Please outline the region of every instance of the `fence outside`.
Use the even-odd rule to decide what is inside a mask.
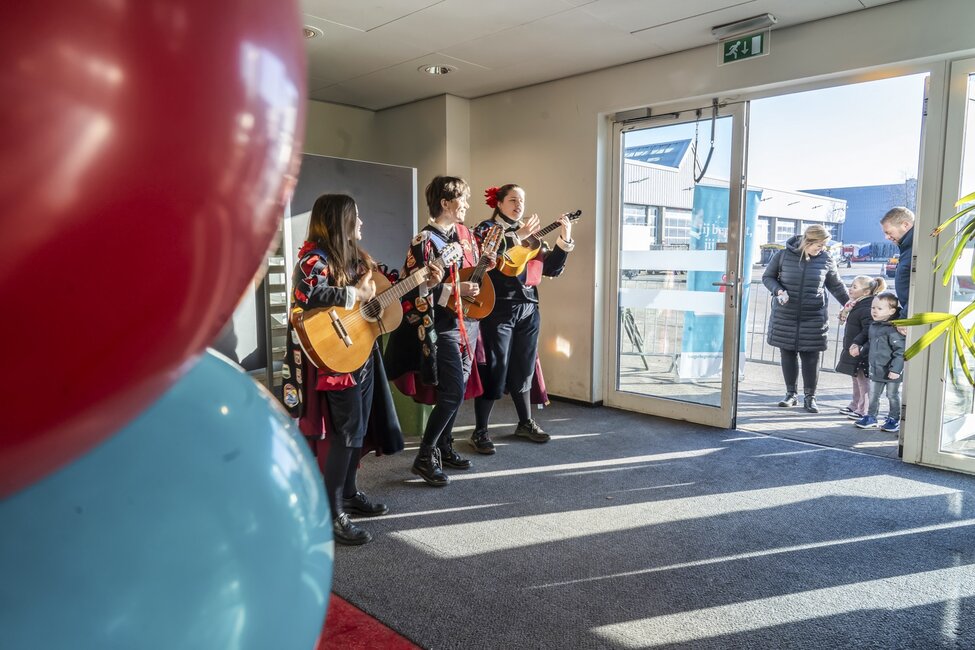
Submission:
[[[664,372],[673,372],[681,349],[685,312],[676,310],[634,309],[623,309],[620,327],[620,355],[639,358],[637,370],[652,370],[648,360],[655,360],[654,369]],[[778,364],[780,360],[779,350],[767,343],[766,334],[771,308],[771,295],[759,278],[753,280],[748,288],[748,310],[744,320],[744,331],[745,359],[750,362]],[[827,349],[821,357],[821,370],[833,373],[841,352],[843,329],[837,320],[841,305],[828,295],[829,330]],[[645,287],[648,281],[653,283],[653,278],[641,278],[637,280],[622,280],[623,287]],[[686,276],[668,277],[668,283],[677,284],[686,283]]]

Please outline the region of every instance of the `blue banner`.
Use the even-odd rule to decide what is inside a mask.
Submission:
[[[679,374],[682,379],[720,378],[723,354],[724,315],[698,314],[687,310],[684,315],[684,323]],[[729,188],[698,185],[694,189],[694,196],[689,249],[700,251],[723,250],[728,240]],[[745,320],[748,309],[752,268],[755,259],[754,234],[762,190],[747,190],[745,203],[743,253],[742,257],[741,332],[745,331]],[[724,291],[725,287],[716,287],[711,283],[727,281],[722,271],[689,271],[687,278],[687,291],[713,292]],[[743,334],[740,338],[741,351],[744,352],[745,339]],[[744,363],[744,353],[740,360]]]

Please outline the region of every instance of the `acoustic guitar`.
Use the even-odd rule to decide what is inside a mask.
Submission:
[[[477,296],[466,296],[462,298],[464,316],[479,320],[490,314],[494,307],[495,301],[495,292],[491,281],[487,273],[492,264],[486,256],[497,252],[503,237],[503,229],[497,225],[490,228],[481,245],[481,257],[475,266],[460,270],[459,277],[460,281],[467,281],[479,284],[480,290]]]
[[[377,295],[368,301],[358,301],[350,310],[337,306],[293,311],[291,320],[301,347],[311,362],[318,368],[338,373],[352,372],[361,367],[369,357],[376,339],[382,334],[395,330],[401,323],[403,316],[401,298],[427,280],[429,276],[429,267],[425,266],[393,285],[382,274],[374,273],[374,279],[377,289]],[[462,259],[463,251],[458,243],[451,243],[443,249],[440,256],[432,264],[444,269]]]
[[[522,240],[521,245],[509,248],[500,258],[498,268],[501,273],[514,278],[524,273],[527,263],[538,255],[541,249],[543,236],[561,226],[561,222],[557,221],[536,231]],[[574,212],[563,215],[573,222],[579,219],[581,215],[581,209]]]

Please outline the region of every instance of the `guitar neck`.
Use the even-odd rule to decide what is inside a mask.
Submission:
[[[556,221],[545,227],[533,233],[531,236],[536,238],[541,237],[561,226],[561,221]]]
[[[470,282],[480,283],[490,264],[488,258],[486,258],[482,251],[482,254],[470,277]]]
[[[403,296],[419,286],[421,282],[425,282],[429,276],[429,270],[426,266],[421,268],[409,276],[393,285],[384,292],[374,297],[372,300],[378,301],[383,309],[396,302],[400,302]],[[442,267],[442,263],[436,262],[437,266]]]

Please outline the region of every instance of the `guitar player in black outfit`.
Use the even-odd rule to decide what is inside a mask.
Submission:
[[[400,389],[420,402],[430,402],[428,393],[433,392],[434,407],[428,419],[412,471],[430,485],[441,487],[450,483],[442,468],[465,470],[471,468],[471,461],[459,455],[453,446],[453,424],[467,392],[478,336],[478,321],[464,316],[457,297],[477,296],[481,287],[475,282],[461,282],[458,269],[475,267],[479,259],[479,246],[470,231],[463,224],[468,207],[469,186],[462,178],[437,175],[424,190],[430,216],[427,224],[412,241],[404,268],[409,273],[442,254],[445,247],[456,242],[464,252],[460,260],[445,276],[444,282],[429,293],[407,297],[403,304],[407,323],[392,334],[387,349],[387,373]]]
[[[341,545],[359,545],[371,541],[371,534],[351,521],[348,515],[373,516],[385,514],[389,509],[385,504],[372,501],[356,487],[356,478],[360,455],[370,418],[376,418],[374,396],[388,390],[381,358],[376,347],[362,367],[350,373],[334,373],[314,366],[299,345],[289,318],[288,344],[282,375],[282,399],[291,416],[299,419],[299,426],[319,461],[333,520],[333,539]],[[355,201],[347,195],[325,194],[317,199],[311,211],[307,239],[299,252],[293,275],[291,311],[336,306],[350,309],[359,301],[367,301],[377,294],[373,274],[383,271],[357,243],[362,237],[362,224]],[[398,445],[386,453],[402,448],[402,434],[396,421],[389,423],[374,423],[390,431],[383,432],[398,437]],[[442,270],[431,269],[430,286],[440,282]]]
[[[530,416],[530,392],[535,370],[540,321],[537,286],[542,276],[557,277],[563,272],[568,253],[574,248],[569,217],[564,215],[560,220],[561,233],[554,248],[550,249],[543,243],[536,257],[528,262],[523,272],[515,276],[507,275],[498,269],[490,270],[489,276],[495,288],[496,302],[492,313],[481,321],[481,334],[485,349],[486,363],[478,368],[485,393],[475,399],[475,428],[470,443],[476,451],[483,454],[495,454],[495,447],[489,435],[489,420],[495,402],[506,392],[510,393],[520,420],[514,434],[537,443],[546,443],[550,438]],[[486,204],[494,209],[492,217],[479,224],[473,232],[480,243],[493,226],[500,225],[504,230],[503,250],[499,252],[499,260],[504,260],[504,252],[515,248],[539,229],[539,218],[534,214],[525,219],[525,191],[517,185],[508,184],[485,190]]]

